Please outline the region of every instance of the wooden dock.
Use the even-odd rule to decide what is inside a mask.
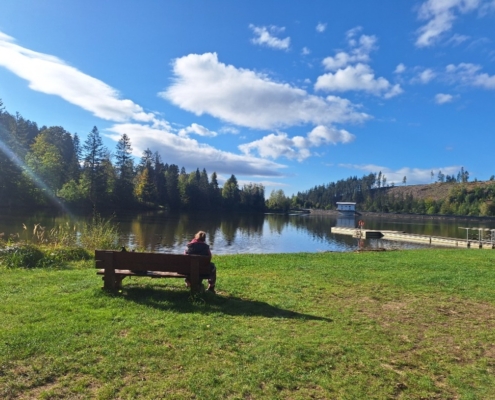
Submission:
[[[495,245],[492,241],[480,240],[471,240],[452,238],[425,235],[413,234],[398,231],[380,230],[371,230],[355,228],[333,227],[331,229],[331,233],[338,234],[349,235],[356,238],[369,239],[379,239],[417,243],[425,244],[435,246],[457,247],[461,248],[484,249],[494,249]]]

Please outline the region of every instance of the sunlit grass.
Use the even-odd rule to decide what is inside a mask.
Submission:
[[[471,250],[413,250],[386,252],[214,256],[219,273],[217,296],[205,292],[203,301],[190,302],[188,292],[180,280],[125,279],[123,293],[108,294],[101,290],[101,278],[96,276],[93,261],[60,263],[66,267],[29,269],[0,269],[0,316],[0,398],[113,398],[284,399],[408,399],[453,398],[484,399],[495,398],[495,287],[494,252]]]

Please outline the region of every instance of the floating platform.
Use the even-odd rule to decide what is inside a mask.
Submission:
[[[331,229],[331,233],[338,234],[349,235],[356,238],[369,239],[379,239],[427,244],[435,246],[457,247],[462,248],[485,249],[494,249],[495,245],[493,242],[484,240],[480,241],[476,240],[469,240],[434,236],[414,234],[407,233],[399,231],[379,230],[371,230],[355,228],[333,227]]]

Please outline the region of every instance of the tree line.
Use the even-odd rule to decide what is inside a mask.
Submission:
[[[209,176],[205,168],[189,172],[183,167],[163,162],[160,154],[149,149],[144,151],[140,160],[136,161],[132,155],[132,145],[129,137],[124,133],[117,143],[113,153],[104,145],[97,127],[93,128],[82,144],[77,133],[72,135],[60,126],[40,126],[17,113],[13,115],[7,112],[0,99],[0,207],[19,208],[52,207],[57,204],[81,210],[93,209],[108,210],[154,208],[161,207],[173,210],[224,210],[265,211],[265,189],[263,185],[254,183],[247,184],[240,188],[234,173],[220,188],[216,171]]]
[[[396,194],[388,189],[395,185],[388,185],[382,173],[371,173],[360,178],[356,176],[323,185],[318,185],[307,191],[298,193],[289,199],[292,207],[314,208],[321,209],[336,209],[336,202],[356,202],[358,210],[370,212],[401,213],[408,213],[438,215],[477,216],[495,216],[495,175],[486,182],[479,182],[475,179],[473,183],[469,184],[469,172],[461,168],[457,175],[445,175],[439,172],[437,176],[437,184],[449,185],[448,195],[444,199],[421,198],[414,198],[412,194]],[[405,185],[406,178],[402,181]]]

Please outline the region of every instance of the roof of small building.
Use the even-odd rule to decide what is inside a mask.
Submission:
[[[336,202],[337,205],[356,205],[356,202]]]

